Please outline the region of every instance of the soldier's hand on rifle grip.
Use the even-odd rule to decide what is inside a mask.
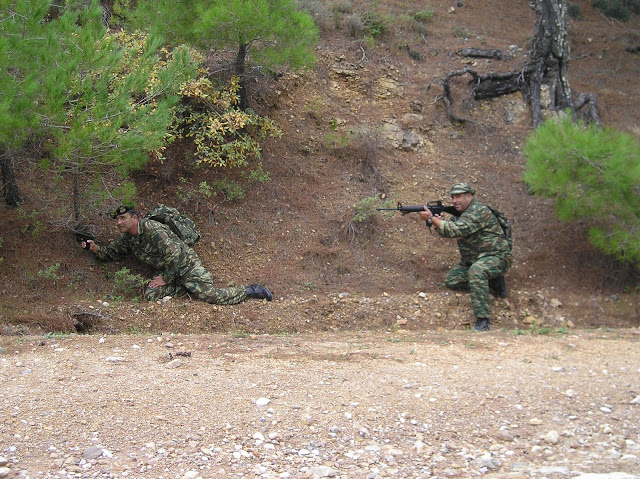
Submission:
[[[424,211],[418,212],[418,215],[422,221],[424,221],[429,222],[433,217],[434,216],[430,210],[425,206],[424,207]]]
[[[83,249],[92,251],[93,253],[97,252],[97,246],[93,240],[87,240],[82,242],[81,241],[81,246]]]

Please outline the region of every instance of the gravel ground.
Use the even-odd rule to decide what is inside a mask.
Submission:
[[[499,331],[478,334],[470,331],[428,332],[352,332],[232,337],[228,335],[76,335],[41,338],[0,337],[0,409],[2,416],[0,443],[0,477],[41,478],[223,478],[230,477],[295,478],[436,478],[453,477],[520,478],[640,478],[640,329],[574,331],[569,334],[547,336]]]

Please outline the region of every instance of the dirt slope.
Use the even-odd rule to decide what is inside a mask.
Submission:
[[[469,181],[477,188],[479,198],[503,210],[514,221],[515,263],[507,278],[510,298],[493,306],[496,326],[529,329],[533,323],[551,327],[638,326],[637,278],[585,242],[587,224],[562,224],[553,217],[551,202],[529,195],[521,179],[525,162],[521,150],[531,127],[528,109],[519,94],[476,104],[467,100],[464,80],[455,85],[456,113],[472,120],[464,127],[450,125],[439,97],[444,74],[470,64],[479,71],[513,71],[525,62],[535,18],[526,0],[486,2],[429,2],[435,16],[417,31],[411,15],[427,7],[415,2],[385,2],[374,7],[386,19],[389,30],[372,44],[348,36],[345,25],[346,14],[363,14],[373,8],[368,2],[353,2],[336,30],[333,21],[326,23],[315,70],[301,75],[285,74],[267,89],[253,91],[254,108],[278,121],[285,134],[265,145],[262,165],[271,175],[270,182],[248,185],[246,199],[229,203],[221,197],[183,205],[176,194],[180,176],[189,176],[193,184],[217,179],[217,173],[207,170],[187,171],[177,155],[161,165],[152,165],[139,176],[140,207],[143,212],[159,202],[178,205],[196,219],[204,235],[196,250],[222,284],[264,282],[282,299],[269,305],[248,304],[229,310],[181,301],[164,306],[121,302],[113,289],[113,274],[124,266],[147,277],[150,272],[130,261],[101,268],[63,231],[49,229],[45,219],[27,216],[36,196],[28,194],[22,215],[1,207],[3,223],[1,314],[6,333],[73,328],[73,314],[108,301],[110,305],[96,316],[103,330],[227,331],[231,327],[251,331],[297,331],[370,327],[465,328],[470,319],[468,295],[453,295],[440,289],[443,277],[458,257],[455,244],[430,233],[416,218],[376,214],[361,223],[353,221],[359,202],[373,195],[411,204],[446,198],[445,192],[454,181]],[[581,19],[570,21],[573,61],[570,68],[571,83],[576,92],[590,92],[597,96],[603,123],[638,134],[640,110],[637,104],[638,55],[629,51],[639,40],[638,21],[622,23],[604,18],[585,1],[579,1]],[[504,61],[462,58],[457,52],[463,47],[494,48],[509,54]],[[104,222],[101,240],[106,241],[116,233]],[[194,314],[185,322],[181,308]]]

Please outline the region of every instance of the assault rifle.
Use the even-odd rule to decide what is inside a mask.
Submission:
[[[416,212],[424,211],[424,206],[426,206],[433,215],[440,215],[443,213],[447,213],[456,216],[460,216],[461,213],[456,210],[454,206],[444,206],[440,200],[428,202],[426,205],[403,206],[399,201],[395,208],[377,208],[378,211],[399,211],[403,215]],[[430,227],[429,223],[426,222],[427,226]]]
[[[89,240],[95,241],[95,236],[89,233],[81,232],[74,232],[76,241],[80,243],[85,242],[85,246],[83,248],[89,251],[90,247],[90,245],[86,242]]]

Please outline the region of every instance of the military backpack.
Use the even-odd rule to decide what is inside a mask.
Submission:
[[[505,215],[500,211],[488,206],[488,207],[497,219],[498,222],[504,234],[504,236],[508,243],[510,251],[512,248],[513,243],[512,236],[512,228],[511,224]]]
[[[201,236],[194,222],[187,216],[181,213],[175,208],[163,204],[159,204],[151,210],[145,215],[144,219],[156,221],[166,225],[187,245],[192,246],[199,240]]]

